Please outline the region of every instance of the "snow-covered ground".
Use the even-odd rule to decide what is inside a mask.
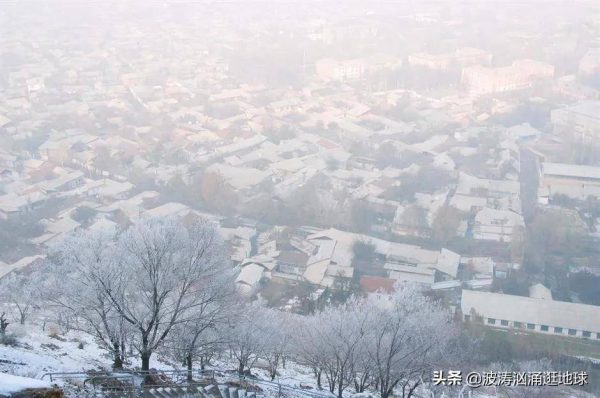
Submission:
[[[27,325],[23,326],[11,324],[8,331],[17,338],[18,343],[15,347],[0,345],[0,372],[39,379],[46,373],[55,372],[80,372],[90,370],[110,369],[111,359],[87,334],[75,331],[62,335],[50,336],[51,332],[42,330],[39,325]],[[151,364],[157,368],[165,368],[164,364],[156,362]]]
[[[21,391],[25,389],[34,388],[47,388],[51,387],[50,383],[45,381],[6,374],[0,373],[0,395],[9,395]]]
[[[20,376],[41,379],[45,373],[68,372],[82,372],[93,370],[110,369],[112,361],[105,351],[98,346],[89,335],[77,331],[51,336],[52,331],[43,331],[39,325],[27,325],[23,326],[11,324],[9,332],[17,338],[18,343],[15,347],[0,345],[0,373],[7,373]],[[285,369],[281,369],[279,377],[274,381],[294,387],[308,387],[316,389],[316,385],[310,369],[288,361]],[[180,369],[177,364],[161,360],[160,355],[154,355],[151,362],[151,368],[158,369]],[[227,370],[235,371],[236,365],[226,358],[215,360],[210,368],[214,368],[222,371]],[[260,368],[260,361],[251,372],[259,379],[269,379],[267,371]],[[138,367],[139,363],[136,358],[132,358],[128,367]]]
[[[112,362],[110,357],[88,335],[74,330],[66,334],[51,337],[49,330],[43,331],[39,325],[29,325],[23,326],[11,324],[9,331],[17,337],[18,345],[14,347],[0,345],[0,394],[9,394],[15,391],[14,388],[20,387],[27,382],[27,388],[51,386],[48,380],[40,381],[45,373],[64,372],[83,372],[91,370],[109,370]],[[286,386],[311,390],[317,392],[316,382],[310,369],[288,360],[285,368],[281,368],[274,382]],[[208,369],[213,368],[222,372],[231,370],[231,376],[235,375],[236,363],[228,358],[222,358],[214,361]],[[168,370],[175,369],[181,369],[178,364],[161,361],[160,355],[155,355],[151,363],[151,368]],[[268,372],[261,368],[260,360],[252,370],[252,374],[258,379],[269,380]],[[475,398],[494,397],[480,391],[471,396]],[[127,367],[134,368],[140,365],[135,358]],[[271,390],[271,385],[258,383],[264,390]],[[345,395],[350,396],[354,395],[350,387]],[[323,387],[326,388],[326,380],[323,376]]]

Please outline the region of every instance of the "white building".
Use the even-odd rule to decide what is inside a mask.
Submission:
[[[535,296],[540,298],[518,296],[487,292],[468,290],[462,290],[461,308],[463,317],[466,321],[482,321],[486,326],[508,329],[520,329],[533,332],[600,340],[600,306],[557,301],[552,300],[544,289],[534,286],[532,290]]]
[[[600,167],[570,164],[543,162],[540,167],[538,195],[538,201],[543,204],[548,204],[554,194],[565,195],[573,199],[584,200],[589,196],[600,197]]]

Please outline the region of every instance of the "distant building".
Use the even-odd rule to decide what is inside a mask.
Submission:
[[[552,65],[532,60],[524,59],[515,61],[510,66],[494,68],[479,66],[470,66],[463,69],[461,81],[466,87],[469,92],[476,95],[481,95],[506,92],[525,89],[531,86],[537,80],[545,78],[552,78],[554,75],[554,68]]]
[[[547,288],[541,285],[535,285],[529,290],[533,297],[526,297],[480,291],[462,290],[461,309],[465,321],[480,321],[487,326],[508,329],[519,329],[531,332],[600,340],[600,306],[557,301],[553,301]]]
[[[363,59],[337,60],[328,58],[317,61],[316,66],[316,72],[319,77],[324,80],[331,80],[344,81],[360,79],[364,74],[366,70],[366,65]]]
[[[600,48],[590,48],[586,53],[579,62],[578,68],[578,72],[580,75],[587,76],[595,74],[600,72]]]
[[[436,54],[424,53],[425,52],[410,54],[408,58],[409,65],[423,67],[435,70],[445,70],[454,65],[465,67],[465,66],[476,65],[488,66],[491,62],[492,54],[486,51],[480,49],[468,47],[463,47],[449,53]]]
[[[555,132],[576,132],[583,138],[591,139],[596,138],[600,135],[600,101],[582,101],[574,105],[551,111],[551,120],[554,126]]]

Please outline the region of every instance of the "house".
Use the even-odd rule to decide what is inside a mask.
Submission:
[[[506,329],[514,329],[538,333],[600,340],[600,306],[558,301],[552,300],[551,296],[543,286],[533,286],[530,291],[534,296],[526,297],[463,289],[461,303],[461,310],[464,321],[481,322],[487,326]]]
[[[511,242],[516,235],[523,233],[525,223],[522,215],[509,210],[503,210],[488,208],[478,211],[474,219],[473,232],[473,239],[488,240],[503,242]]]
[[[245,295],[252,295],[256,290],[258,286],[260,281],[263,277],[265,273],[265,268],[260,265],[256,263],[250,263],[244,266],[243,266],[235,281],[237,287],[239,292]]]
[[[252,245],[251,241],[256,234],[256,229],[248,227],[243,227],[242,226],[235,228],[230,228],[220,227],[219,231],[224,240],[228,242],[232,250],[231,259],[236,263],[241,263],[251,255],[252,249]]]
[[[80,186],[84,183],[84,174],[80,171],[70,171],[72,172],[67,172],[51,180],[45,181],[38,184],[38,186],[47,192],[54,192],[70,190],[74,189]]]
[[[427,287],[431,287],[435,280],[435,270],[427,266],[419,264],[415,265],[406,265],[395,263],[386,263],[383,268],[388,272],[389,278],[395,281],[416,283]]]
[[[309,256],[305,253],[300,251],[296,251],[286,250],[287,251],[282,251],[275,257],[277,265],[276,270],[277,273],[293,275],[299,277],[304,273]]]
[[[45,255],[35,255],[31,256],[24,257],[17,261],[11,264],[7,264],[0,262],[0,278],[1,278],[15,270],[23,269],[33,264],[37,261],[45,258]]]
[[[360,279],[359,284],[362,292],[366,294],[391,294],[395,289],[395,285],[396,281],[392,279],[383,277],[362,275]]]
[[[28,212],[41,207],[48,197],[44,192],[37,190],[32,192],[20,195],[12,193],[0,196],[0,217],[5,218],[9,217],[10,215]]]

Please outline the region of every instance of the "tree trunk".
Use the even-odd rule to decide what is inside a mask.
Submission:
[[[149,369],[151,353],[142,353],[141,356],[141,363],[142,361],[141,369],[143,372],[147,372],[151,369]]]
[[[4,337],[6,334],[6,330],[9,325],[9,323],[6,319],[5,317],[5,313],[2,313],[0,316],[0,337]]]
[[[114,342],[116,343],[113,343],[113,363],[112,368],[116,370],[120,370],[123,369],[123,354],[120,348],[120,344],[118,342]]]
[[[420,384],[420,382],[418,381],[411,387],[410,388],[407,397],[408,398],[410,398],[414,396],[414,393],[416,389]]]
[[[317,385],[319,390],[322,390],[322,372],[323,371],[319,370],[315,373],[317,373]]]
[[[187,370],[187,380],[188,382],[192,382],[193,380],[193,364],[192,355],[190,354],[188,354],[186,358]]]
[[[244,368],[245,368],[244,364],[241,360],[239,363],[238,372],[238,374],[241,376],[243,376],[244,372]]]

